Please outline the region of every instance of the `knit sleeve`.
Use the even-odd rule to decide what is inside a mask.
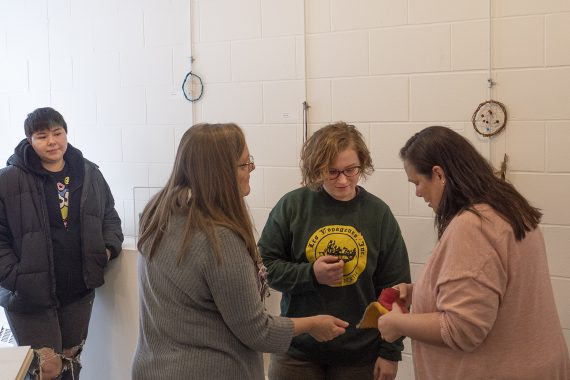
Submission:
[[[448,229],[442,238],[441,245],[445,253],[441,271],[437,280],[436,299],[437,309],[441,311],[440,324],[442,338],[449,347],[455,350],[470,352],[474,350],[485,340],[496,320],[499,306],[507,285],[507,272],[501,260],[501,252],[508,248],[503,244],[509,239],[490,235],[484,231],[489,229],[481,226],[486,222],[471,214],[457,220]]]
[[[214,301],[226,325],[243,344],[253,350],[264,352],[285,352],[289,347],[293,334],[293,322],[287,318],[270,315],[266,312],[258,289],[255,266],[242,240],[232,232],[225,230],[220,230],[219,237],[221,260],[217,261],[214,257],[204,270],[204,275]]]

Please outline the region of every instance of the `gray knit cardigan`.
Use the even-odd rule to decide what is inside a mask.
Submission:
[[[259,292],[256,270],[243,242],[235,233],[223,228],[218,229],[221,259],[218,263],[205,236],[200,233],[194,239],[181,263],[177,265],[177,254],[181,243],[183,221],[178,217],[167,233],[150,263],[144,256],[139,257],[140,325],[138,343],[133,362],[132,380],[181,379],[208,379],[217,380],[238,379],[251,380],[264,379],[262,352],[286,352],[289,346],[294,332],[291,319],[269,315],[266,311]]]

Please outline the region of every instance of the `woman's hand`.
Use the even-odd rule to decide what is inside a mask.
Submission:
[[[394,303],[392,307],[392,311],[388,313],[381,316],[378,320],[378,328],[381,334],[381,338],[387,342],[392,343],[403,335],[398,328],[398,321],[404,313],[403,312],[397,303]]]
[[[294,336],[306,333],[310,334],[317,341],[322,342],[331,340],[344,333],[349,324],[349,323],[335,317],[328,315],[318,315],[316,316],[297,318],[291,318],[294,324]]]
[[[404,301],[407,308],[409,309],[411,304],[412,299],[413,287],[414,283],[401,283],[392,287],[398,290],[399,290],[400,298],[400,299]]]
[[[381,357],[378,357],[375,364],[374,371],[374,380],[394,380],[397,374],[398,368],[398,361],[392,361],[385,359]]]
[[[325,255],[319,257],[313,264],[313,270],[318,283],[325,285],[336,285],[340,284],[342,280],[344,263],[343,261],[338,259],[338,257],[329,255]]]
[[[331,340],[344,333],[349,324],[348,322],[342,320],[332,316],[328,315],[319,315],[312,317],[308,317],[314,319],[311,327],[308,332],[316,341],[322,342]]]

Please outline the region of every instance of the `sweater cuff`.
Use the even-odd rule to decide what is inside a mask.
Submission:
[[[315,288],[318,287],[319,283],[318,283],[314,270],[313,262],[313,264],[311,264],[310,271],[311,277],[313,281],[313,285]]]
[[[378,355],[384,359],[392,361],[402,361],[402,352],[404,348],[403,341],[405,337],[402,337],[392,343],[389,343],[382,340]]]

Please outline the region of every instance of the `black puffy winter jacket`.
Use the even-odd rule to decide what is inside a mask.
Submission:
[[[0,171],[0,305],[12,312],[31,312],[57,306],[53,261],[52,243],[50,235],[50,227],[42,179],[35,169],[36,161],[40,159],[32,153],[32,148],[25,139],[16,147],[16,153],[8,161],[8,166]],[[104,284],[104,269],[107,264],[106,248],[110,249],[113,259],[120,253],[123,239],[120,219],[114,207],[114,200],[105,179],[95,164],[83,158],[80,151],[69,144],[64,158],[80,164],[83,160],[85,169],[80,206],[81,240],[83,267],[83,277],[87,288],[93,289]]]

